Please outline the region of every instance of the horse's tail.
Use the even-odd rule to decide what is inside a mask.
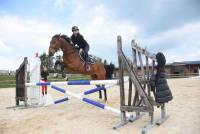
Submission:
[[[112,79],[112,75],[114,70],[111,70],[113,69],[109,66],[111,65],[104,65],[104,66],[106,73],[106,79]]]

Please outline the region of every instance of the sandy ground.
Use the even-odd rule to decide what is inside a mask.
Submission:
[[[76,99],[72,98],[68,101],[63,103],[46,107],[33,108],[25,109],[7,109],[7,107],[15,106],[15,92],[14,87],[10,89],[0,89],[0,134],[56,134],[89,134],[87,133],[98,134],[140,134],[143,126],[147,123],[149,119],[147,114],[140,119],[133,123],[129,123],[125,126],[117,130],[113,130],[112,127],[119,121],[119,117],[114,114],[87,104]],[[174,97],[174,100],[166,105],[167,113],[171,116],[165,123],[160,126],[157,126],[151,129],[149,133],[152,134],[200,134],[200,80],[186,79],[172,79],[168,81]],[[119,107],[119,87],[114,87],[108,91],[108,100],[107,105],[117,108]],[[92,88],[92,86],[73,86],[68,90],[75,92],[79,92],[88,89]],[[66,95],[64,95],[53,90],[49,88],[49,93],[56,98],[62,97]],[[94,94],[87,97],[98,101],[101,102],[101,101],[97,99],[98,95],[97,93]],[[160,110],[156,108],[155,115],[157,118],[160,114]]]

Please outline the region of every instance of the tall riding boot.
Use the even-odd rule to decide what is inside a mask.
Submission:
[[[85,62],[86,70],[89,71],[90,71],[90,68],[88,55],[87,53],[85,56]]]

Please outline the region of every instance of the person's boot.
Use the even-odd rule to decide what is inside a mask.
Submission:
[[[88,62],[89,58],[88,60],[88,55],[86,53],[85,58],[85,63],[86,71],[90,71],[90,66]]]

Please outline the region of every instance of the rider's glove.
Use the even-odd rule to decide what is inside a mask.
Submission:
[[[78,48],[79,48],[79,46],[77,44],[73,47]]]
[[[80,54],[83,50],[82,47],[79,51]]]

